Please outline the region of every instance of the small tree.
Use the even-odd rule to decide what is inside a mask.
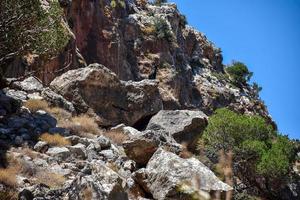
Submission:
[[[172,31],[167,21],[164,19],[160,17],[155,17],[154,20],[154,25],[156,36],[157,38],[161,39],[165,39],[169,42],[172,42],[174,40],[174,36]]]
[[[251,78],[253,74],[253,73],[249,71],[246,65],[241,62],[238,62],[234,61],[231,65],[226,68],[226,72],[229,74],[232,81],[235,86],[240,87],[246,84]]]
[[[274,183],[280,183],[279,181],[285,180],[285,176],[289,174],[295,156],[294,151],[294,147],[291,141],[287,137],[279,135],[276,131],[273,130],[272,126],[267,124],[263,118],[259,116],[249,116],[236,113],[225,108],[222,108],[215,111],[215,112],[209,119],[208,125],[199,141],[204,144],[207,151],[216,155],[218,151],[229,152],[233,151],[234,159],[234,167],[236,174],[241,180],[249,183],[250,186],[263,184],[261,180],[265,180],[264,184],[268,187],[268,192],[260,191],[270,195],[270,197],[274,197],[277,191],[273,187]],[[261,186],[256,189],[261,189]]]
[[[166,3],[168,1],[166,0],[155,0],[153,1],[154,5],[161,6],[162,3]]]
[[[56,54],[64,47],[65,47],[69,39],[68,31],[62,20],[63,10],[61,9],[58,1],[50,1],[50,4],[48,8],[43,8],[40,0],[4,0],[0,2],[0,67],[5,66],[11,59],[31,53],[37,54],[47,59]]]

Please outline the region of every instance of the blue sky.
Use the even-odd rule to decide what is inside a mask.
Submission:
[[[224,64],[229,64],[232,60],[236,60],[244,62],[254,74],[252,80],[260,84],[264,88],[261,93],[261,97],[265,102],[271,115],[278,125],[280,133],[287,134],[292,138],[296,138],[300,139],[300,36],[300,0],[170,0],[170,2],[176,2],[180,11],[187,16],[188,23],[202,32],[213,42],[222,49],[224,58]]]

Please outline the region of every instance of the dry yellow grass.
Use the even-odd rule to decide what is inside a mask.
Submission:
[[[90,187],[86,187],[82,192],[83,198],[83,200],[92,200],[93,196],[93,192],[91,188]]]
[[[65,177],[59,174],[48,172],[43,171],[39,171],[35,176],[35,178],[36,178],[34,182],[37,184],[40,183],[44,184],[50,187],[51,188],[58,188],[62,186],[65,182]]]
[[[1,183],[7,186],[12,187],[16,187],[17,185],[17,183],[16,176],[18,172],[17,168],[13,167],[14,166],[9,166],[9,167],[2,169],[0,169],[0,183]]]
[[[125,141],[129,139],[129,138],[130,137],[122,132],[113,130],[109,130],[111,131],[103,132],[103,135],[109,138],[116,144],[120,145]]]
[[[35,112],[39,110],[47,110],[49,106],[47,102],[43,100],[33,99],[32,99],[28,100],[28,101],[24,103],[24,106],[28,108],[31,112]]]
[[[0,199],[3,200],[18,200],[18,192],[14,189],[16,188],[6,188],[6,190],[2,191],[0,191]]]
[[[71,118],[72,116],[73,115],[69,112],[61,108],[57,107],[50,107],[46,109],[47,112],[51,114],[57,119],[58,123],[62,123],[67,120]]]
[[[146,35],[150,35],[154,34],[155,31],[155,27],[152,25],[148,25],[150,26],[145,26],[147,27],[142,28],[142,32]]]
[[[69,129],[75,134],[82,136],[86,136],[89,134],[91,134],[98,135],[100,132],[98,125],[93,118],[87,115],[82,115],[71,118],[69,121],[65,121],[62,125],[62,127]]]
[[[44,141],[51,145],[56,146],[66,146],[71,144],[69,140],[68,140],[62,136],[58,134],[52,134],[54,135],[47,133],[45,133],[41,135],[39,139],[42,141]]]

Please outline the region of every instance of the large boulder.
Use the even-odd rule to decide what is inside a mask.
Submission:
[[[182,143],[193,144],[198,137],[207,125],[207,116],[201,111],[179,110],[162,110],[152,117],[146,129],[149,130],[156,130],[154,131],[162,130],[170,134],[177,142]]]
[[[170,152],[167,152],[161,148],[157,150],[148,163],[146,169],[141,170],[142,173],[137,172],[137,181],[147,190],[153,195],[154,199],[160,200],[167,199],[180,199],[178,188],[183,184],[188,184],[193,186],[193,182],[197,182],[198,184],[197,188],[204,191],[228,191],[232,189],[229,185],[225,184],[216,177],[213,172],[198,160],[194,158],[184,159]]]
[[[76,108],[79,112],[85,112],[89,111],[93,113],[96,113],[99,118],[97,119],[100,125],[107,126],[116,125],[120,123],[124,123],[132,125],[145,117],[153,115],[162,109],[162,103],[157,86],[157,82],[152,80],[144,80],[139,82],[127,81],[129,82],[120,81],[114,73],[102,65],[97,64],[93,64],[87,67],[69,71],[61,76],[52,81],[51,86],[52,88],[74,104]]]

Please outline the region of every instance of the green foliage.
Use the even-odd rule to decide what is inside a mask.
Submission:
[[[125,8],[126,6],[126,4],[124,0],[112,0],[110,5],[111,5],[112,8],[117,8],[115,7],[120,6],[121,8]]]
[[[179,22],[179,26],[184,28],[187,24],[187,20],[185,15],[180,15]]]
[[[50,1],[49,8],[42,8],[40,0],[29,0],[25,1],[21,0],[5,0],[0,2],[0,65],[4,65],[7,60],[30,53],[34,53],[47,58],[57,54],[68,42],[69,38],[68,31],[62,20],[63,10],[61,9],[58,1]]]
[[[253,74],[253,73],[249,71],[246,65],[240,62],[233,61],[232,65],[231,65],[226,68],[226,72],[229,74],[232,81],[235,86],[240,87],[246,84],[251,78]]]
[[[155,5],[160,6],[163,4],[161,3],[165,3],[168,1],[166,0],[154,0],[153,3]]]
[[[260,86],[255,82],[252,84],[252,90],[253,96],[254,98],[258,98],[259,97],[259,93],[262,91],[262,87]]]
[[[274,143],[273,143],[271,148],[263,153],[260,160],[257,165],[258,172],[263,175],[266,176],[274,178],[279,177],[281,177],[287,174],[288,174],[291,165],[290,165],[293,160],[293,156],[294,150],[292,143],[289,141],[287,137],[279,136]]]
[[[233,150],[237,147],[240,147],[244,141],[251,140],[256,140],[267,141],[274,133],[273,128],[269,125],[267,125],[265,120],[261,117],[257,116],[251,116],[241,115],[229,110],[225,108],[222,108],[215,111],[214,115],[210,117],[208,126],[207,126],[202,137],[206,143],[212,148],[218,151],[222,149],[226,151]]]
[[[275,131],[273,130],[272,126],[267,124],[263,118],[259,116],[249,116],[236,113],[225,108],[222,108],[215,111],[215,112],[209,119],[208,125],[199,141],[200,142],[204,142],[205,148],[210,152],[214,152],[215,155],[219,150],[223,150],[226,152],[233,151],[236,163],[243,163],[242,168],[253,171],[255,175],[259,175],[261,176],[275,179],[287,175],[294,160],[294,145],[288,138],[280,135]]]
[[[166,20],[160,17],[156,17],[154,20],[155,33],[156,33],[157,38],[161,39],[165,39],[169,42],[172,42],[174,40],[174,36],[172,31],[169,25]]]

